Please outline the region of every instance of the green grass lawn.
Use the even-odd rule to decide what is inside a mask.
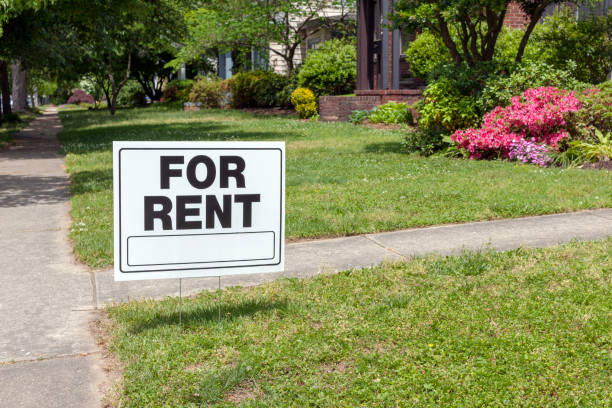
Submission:
[[[143,109],[120,110],[113,118],[105,111],[68,111],[60,113],[65,129],[60,135],[72,181],[72,214],[74,223],[71,235],[77,256],[91,267],[106,267],[112,265],[112,161],[111,144],[113,140],[282,140],[287,141],[286,176],[286,234],[289,239],[357,234],[419,226],[541,214],[612,206],[612,177],[609,172],[572,169],[546,169],[500,161],[489,162],[442,158],[424,158],[401,153],[400,142],[403,132],[379,130],[343,123],[327,123],[307,122],[285,117],[260,117],[235,111],[214,110],[194,112],[184,112],[163,106]]]
[[[178,323],[178,298],[128,303],[109,308],[109,344],[124,366],[122,385],[116,398],[122,407],[164,406],[327,407],[612,407],[612,239],[587,243],[573,243],[548,249],[469,253],[454,258],[429,257],[400,263],[301,280],[283,279],[257,287],[232,289],[183,299],[182,328]],[[216,309],[220,303],[223,317],[219,323]]]

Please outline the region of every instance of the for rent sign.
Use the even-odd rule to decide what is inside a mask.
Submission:
[[[284,266],[284,142],[114,142],[114,232],[115,280],[129,280],[229,275],[250,273],[281,272]]]

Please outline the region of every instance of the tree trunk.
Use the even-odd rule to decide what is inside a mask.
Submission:
[[[13,112],[19,112],[24,111],[27,107],[27,78],[26,71],[21,70],[21,65],[19,60],[17,60],[11,65],[12,77],[12,86],[13,108]]]
[[[3,109],[2,114],[5,115],[11,114],[12,110],[11,111],[10,96],[9,74],[8,71],[8,63],[5,61],[0,61],[0,86],[2,93],[2,107]]]
[[[32,107],[35,107],[39,106],[39,96],[36,85],[35,87],[34,85],[32,92],[30,96],[31,98]]]
[[[531,16],[530,22],[525,31],[518,49],[515,61],[518,63],[521,63],[524,52],[529,39],[532,32],[543,14],[548,3],[540,5],[536,8]]]
[[[461,57],[459,53],[452,37],[449,30],[448,25],[446,21],[442,15],[439,12],[435,15],[438,23],[438,29],[444,43],[450,52],[454,63],[458,66],[463,62],[463,58]]]
[[[118,95],[118,92],[112,96],[111,102],[109,105],[110,114],[113,115],[115,114],[116,110],[116,103]]]

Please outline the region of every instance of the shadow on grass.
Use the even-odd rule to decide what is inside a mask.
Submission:
[[[402,147],[400,142],[385,142],[381,143],[374,143],[364,146],[364,151],[368,153],[402,153]]]
[[[196,301],[184,303],[181,315],[182,324],[185,326],[197,325],[212,322],[217,322],[219,319],[219,311],[221,316],[221,321],[230,321],[239,317],[251,316],[260,312],[269,312],[273,310],[285,310],[287,306],[287,301],[248,300],[237,304],[232,304],[222,303],[219,310],[219,305],[214,303],[205,305],[196,303]],[[133,323],[130,331],[134,334],[147,330],[162,326],[179,325],[179,313],[178,302],[174,304],[175,310],[169,312],[166,310],[157,312],[152,317],[145,320],[139,319]]]
[[[79,154],[104,151],[112,151],[112,141],[235,141],[284,140],[304,137],[300,134],[289,131],[282,131],[277,128],[268,130],[252,127],[247,130],[238,125],[233,127],[231,122],[220,123],[221,122],[200,122],[143,124],[108,126],[98,128],[76,129],[63,132],[60,138],[63,154],[70,153]]]
[[[110,190],[112,189],[113,176],[112,169],[111,168],[103,170],[83,171],[71,173],[71,183],[70,190],[73,195],[77,195]]]

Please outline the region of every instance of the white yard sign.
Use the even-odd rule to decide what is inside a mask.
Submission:
[[[194,277],[254,273],[279,272],[284,269],[284,234],[285,144],[281,142],[113,142],[114,191],[114,249],[115,279],[121,281],[129,280]]]

